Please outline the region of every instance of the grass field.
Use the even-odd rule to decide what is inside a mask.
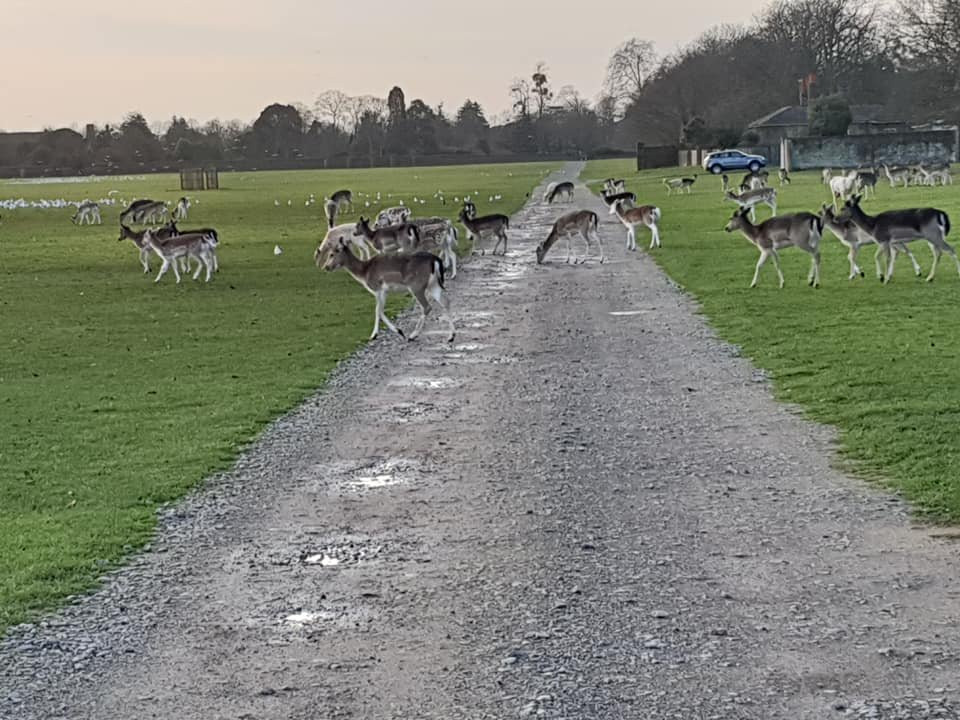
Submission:
[[[852,470],[902,491],[922,514],[940,521],[960,521],[960,335],[960,282],[954,262],[945,255],[932,285],[914,277],[908,260],[900,257],[892,283],[884,288],[874,277],[873,248],[861,250],[859,261],[868,278],[849,281],[846,251],[827,230],[823,242],[822,288],[816,291],[805,284],[810,256],[792,248],[780,252],[787,286],[781,291],[771,262],[761,270],[759,288],[748,289],[759,253],[742,235],[722,231],[735,206],[721,201],[720,180],[700,172],[693,195],[667,197],[661,178],[690,174],[691,168],[636,173],[633,161],[590,162],[582,177],[586,182],[612,176],[624,178],[641,203],[657,204],[662,210],[663,248],[652,254],[670,276],[699,300],[707,317],[725,339],[742,347],[744,354],[771,373],[780,399],[801,405],[810,417],[838,427],[844,454]],[[960,226],[960,187],[892,189],[885,183],[863,207],[869,214],[888,209],[933,205],[950,213],[955,227]],[[819,181],[819,173],[796,174],[793,184],[780,191],[778,212],[817,211],[830,193]],[[924,241],[911,244],[926,276],[932,257]],[[641,229],[637,240],[645,249],[649,233]],[[760,220],[769,216],[768,208],[758,210]]]
[[[343,186],[372,196],[381,191],[384,206],[419,197],[429,200],[415,214],[454,216],[453,197],[473,193],[482,211],[514,212],[553,164],[390,170],[224,174],[219,192],[189,193],[197,200],[182,227],[213,226],[219,230],[221,271],[211,283],[175,283],[171,272],[155,287],[156,257],[149,277],[142,274],[132,242],[117,242],[119,207],[103,209],[103,226],[72,226],[68,209],[3,209],[0,229],[0,471],[0,629],[29,618],[68,595],[90,588],[97,577],[150,537],[158,506],[181,496],[211,472],[228,467],[238,451],[271,420],[316,390],[337,362],[361,344],[372,330],[372,298],[344,273],[326,274],[314,267],[311,256],[322,234],[322,198]],[[13,184],[0,180],[0,199],[78,199],[107,197],[175,200],[181,195],[175,175],[78,183]],[[365,198],[358,198],[351,221],[364,209]],[[433,197],[439,189],[447,193],[447,206]],[[487,197],[500,193],[504,201],[489,206]],[[304,206],[312,192],[318,204]]]

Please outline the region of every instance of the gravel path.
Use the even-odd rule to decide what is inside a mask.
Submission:
[[[832,469],[831,433],[774,402],[764,377],[711,334],[693,303],[670,284],[647,256],[624,251],[624,230],[602,214],[611,263],[568,267],[557,252],[541,268],[532,263],[533,246],[559,210],[541,205],[538,195],[515,219],[506,258],[482,257],[466,265],[452,295],[461,332],[454,346],[443,344],[441,323],[415,344],[385,336],[345,365],[323,393],[274,425],[229,473],[166,514],[151,550],[108,579],[103,589],[37,626],[20,626],[0,645],[0,717],[21,720],[127,719],[504,718],[956,718],[960,688],[960,565],[956,546],[913,526],[902,504]],[[577,203],[602,210],[582,187]]]

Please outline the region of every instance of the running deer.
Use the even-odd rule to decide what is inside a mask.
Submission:
[[[547,200],[548,204],[552,204],[559,196],[564,195],[569,203],[574,201],[575,187],[573,182],[566,181],[557,184],[549,194]]]
[[[355,226],[354,235],[363,238],[378,251],[382,253],[392,253],[400,251],[410,251],[416,248],[420,241],[418,229],[415,225],[407,223],[372,229],[367,219],[361,217]]]
[[[808,277],[808,284],[814,287],[819,287],[820,277],[820,252],[819,247],[822,230],[822,222],[818,216],[804,212],[773,217],[758,225],[754,225],[750,220],[746,209],[738,209],[724,229],[728,232],[739,231],[761,252],[750,288],[756,287],[761,267],[770,259],[773,260],[779,280],[779,286],[782,290],[785,281],[780,266],[778,250],[792,246],[810,254],[812,258],[811,267]]]
[[[410,255],[380,255],[365,261],[354,256],[346,242],[340,239],[333,252],[322,266],[327,272],[343,268],[358,282],[366,288],[376,299],[374,328],[370,340],[378,337],[381,319],[393,332],[411,341],[417,338],[431,309],[429,300],[433,299],[442,309],[449,326],[448,342],[452,342],[455,337],[455,328],[447,300],[444,294],[444,270],[442,261],[434,255],[424,252],[417,252]],[[408,291],[413,295],[421,309],[421,315],[415,329],[408,338],[384,313],[386,298],[389,291]],[[315,254],[315,260],[320,267],[322,255],[319,246]]]
[[[659,229],[659,224],[661,217],[661,212],[659,208],[649,205],[631,208],[627,209],[621,201],[614,206],[617,217],[627,230],[626,249],[633,251],[637,249],[636,232],[637,226],[644,225],[651,230],[651,242],[649,249],[662,247]]]
[[[598,231],[599,219],[595,211],[581,210],[565,214],[556,220],[548,237],[537,246],[536,251],[537,263],[542,264],[546,255],[553,245],[562,237],[566,237],[568,253],[566,263],[570,262],[572,254],[572,237],[577,234],[585,241],[585,253],[579,260],[575,260],[573,264],[581,264],[585,262],[589,254],[592,243],[596,242],[600,251],[600,264],[604,263],[605,257],[602,241]]]
[[[692,188],[697,179],[697,175],[693,175],[692,177],[685,177],[668,179],[664,178],[661,182],[667,187],[668,195],[672,195],[674,191],[681,192],[685,189],[688,195],[692,192]]]
[[[86,200],[77,206],[77,210],[70,220],[75,224],[82,225],[86,220],[86,224],[102,224],[100,212],[100,208],[98,203],[90,200]]]
[[[837,214],[831,205],[826,203],[822,205],[821,218],[825,227],[831,231],[848,250],[848,258],[850,266],[850,273],[848,279],[852,280],[857,276],[864,277],[864,273],[857,263],[857,256],[860,248],[866,245],[875,244],[874,239],[855,225],[851,219]],[[916,275],[920,276],[922,271],[915,257],[907,245],[900,243],[892,243],[895,250],[907,254],[913,265]],[[883,269],[880,262],[882,250],[878,245],[874,258],[877,277],[883,279]]]
[[[159,282],[163,275],[172,267],[177,283],[181,283],[181,276],[178,267],[178,261],[182,258],[196,259],[199,263],[192,279],[197,280],[201,272],[205,267],[206,271],[205,283],[210,281],[213,264],[209,237],[202,234],[188,234],[175,236],[162,240],[156,237],[156,231],[149,229],[144,232],[144,242],[162,261],[162,266],[154,282]]]
[[[472,241],[475,253],[483,234],[495,235],[498,239],[491,253],[495,255],[502,240],[503,246],[503,256],[507,251],[507,244],[508,240],[506,232],[509,227],[509,217],[499,214],[470,218],[465,211],[461,210],[459,214],[459,219],[467,231],[468,238]],[[479,254],[484,255],[485,251],[482,247]]]
[[[927,282],[933,281],[941,255],[945,252],[952,256],[960,274],[960,261],[955,250],[945,239],[950,231],[950,219],[946,212],[933,208],[908,209],[887,211],[875,216],[868,215],[860,208],[861,196],[855,195],[846,202],[846,214],[856,226],[872,238],[889,259],[886,275],[880,279],[886,284],[890,282],[894,269],[896,254],[892,245],[908,243],[921,238],[927,241],[933,254],[933,264]]]
[[[777,210],[777,191],[773,188],[762,188],[754,190],[749,190],[736,194],[731,191],[727,191],[724,196],[724,199],[735,203],[742,209],[750,209],[751,220],[755,222],[756,218],[756,214],[755,210],[758,205],[767,205],[772,210],[772,214],[776,216]]]

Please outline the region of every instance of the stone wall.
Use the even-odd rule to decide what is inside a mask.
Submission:
[[[957,131],[944,130],[855,136],[795,138],[786,142],[789,147],[789,166],[791,170],[799,170],[829,167],[835,168],[878,167],[883,164],[902,166],[920,164],[934,164],[957,161],[958,137]]]

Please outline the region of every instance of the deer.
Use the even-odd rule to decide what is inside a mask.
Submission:
[[[501,241],[503,242],[503,254],[506,255],[508,238],[506,232],[509,227],[509,217],[499,214],[471,218],[461,209],[458,218],[465,228],[469,238],[473,244],[475,253],[483,234],[491,234],[497,236],[497,241],[491,253],[495,255]],[[485,255],[485,250],[481,248],[480,254]]]
[[[568,202],[573,202],[574,198],[575,190],[574,182],[566,181],[557,184],[549,194],[547,200],[548,204],[553,204],[554,200],[560,196],[565,195]]]
[[[831,168],[823,168],[821,172],[821,183],[828,186],[833,175]]]
[[[724,194],[730,190],[730,180],[728,174],[724,173],[721,178],[721,190]]]
[[[751,171],[745,175],[739,187],[742,192],[750,190],[755,190],[764,188],[768,186],[769,172],[764,170],[755,173]]]
[[[159,201],[145,200],[139,200],[131,204],[131,206],[120,215],[120,222],[125,223],[129,216],[135,223],[143,223],[160,222],[164,220],[168,214],[168,210],[165,204]]]
[[[789,171],[785,168],[780,168],[778,172],[778,176],[780,187],[791,184],[791,179],[789,175]]]
[[[379,333],[381,319],[392,332],[411,342],[418,337],[431,310],[429,299],[433,299],[442,309],[449,326],[448,342],[453,342],[456,333],[448,302],[444,293],[444,270],[442,261],[436,256],[426,252],[417,252],[410,255],[380,255],[364,261],[353,255],[346,241],[341,239],[322,266],[328,272],[343,268],[359,283],[375,297],[375,323],[370,339],[376,339]],[[383,313],[388,292],[395,290],[408,291],[413,295],[421,309],[421,314],[415,329],[408,337]],[[321,266],[322,253],[319,246],[314,256],[317,266]]]
[[[821,213],[821,218],[825,227],[831,231],[848,250],[848,258],[850,265],[850,274],[848,279],[852,280],[858,276],[864,278],[864,273],[856,262],[859,249],[866,245],[875,244],[874,239],[855,225],[849,217],[844,217],[836,213],[831,205],[823,203]],[[893,245],[897,251],[907,254],[913,264],[916,275],[920,276],[922,271],[914,255],[906,244],[896,243]],[[883,270],[879,259],[883,250],[878,246],[874,257],[877,277],[883,279]]]
[[[405,206],[395,206],[379,211],[374,227],[376,229],[396,225],[404,224],[409,220],[412,214],[412,210]]]
[[[622,202],[627,203],[632,207],[636,202],[637,198],[635,194],[631,192],[618,192],[620,193],[610,194],[603,193],[601,197],[605,205],[608,207],[610,216],[611,215],[615,214],[617,203]]]
[[[469,199],[464,199],[462,209],[470,219],[474,219],[477,217],[478,213],[476,205]]]
[[[681,192],[685,189],[688,195],[692,192],[692,187],[696,181],[698,175],[694,175],[691,177],[685,177],[668,179],[664,178],[662,182],[667,187],[668,195],[672,195],[674,191]]]
[[[861,192],[867,196],[871,195],[876,196],[876,187],[878,180],[878,176],[874,169],[869,170],[857,170],[855,184],[857,192]]]
[[[556,220],[547,238],[537,245],[536,252],[537,264],[542,264],[546,255],[553,245],[562,237],[566,237],[568,254],[566,262],[570,263],[572,252],[572,237],[577,234],[585,241],[585,253],[579,260],[574,259],[574,264],[580,264],[585,263],[592,243],[596,242],[600,251],[600,264],[604,264],[605,256],[602,241],[598,232],[599,218],[595,212],[587,210],[581,210],[565,214]]]
[[[364,235],[355,236],[356,225],[352,223],[338,225],[328,229],[316,252],[318,265],[322,265],[331,252],[336,248],[341,240],[348,244],[358,255],[363,260],[367,260],[377,254],[377,249],[368,242]]]
[[[637,247],[636,238],[636,228],[641,225],[648,227],[652,235],[649,249],[662,247],[658,225],[661,218],[661,210],[655,206],[647,205],[627,209],[622,201],[614,205],[617,217],[627,230],[626,249],[636,251]]]
[[[181,277],[178,267],[178,261],[182,258],[190,258],[198,260],[198,265],[192,280],[197,280],[201,272],[205,267],[206,271],[205,283],[210,281],[213,264],[211,257],[211,248],[209,238],[202,234],[187,234],[169,237],[161,241],[156,235],[156,230],[149,229],[144,232],[144,242],[146,246],[160,257],[162,261],[162,266],[154,282],[158,283],[165,273],[172,267],[178,285],[181,281]]]
[[[172,214],[172,219],[179,221],[187,219],[189,209],[191,204],[189,199],[184,196],[179,199]]]
[[[838,211],[841,203],[851,196],[855,191],[858,175],[855,169],[844,175],[832,177],[829,183],[834,206]]]
[[[784,277],[780,267],[778,250],[792,246],[810,254],[812,259],[811,267],[808,277],[808,284],[813,287],[820,287],[820,252],[819,247],[822,230],[822,223],[819,217],[811,213],[804,212],[773,217],[756,226],[749,220],[747,208],[736,210],[725,228],[727,232],[739,231],[761,252],[750,287],[757,287],[760,270],[767,260],[772,259],[778,275],[780,289],[784,287]]]
[[[608,178],[604,182],[604,194],[610,195],[620,193],[626,191],[625,181],[621,179]]]
[[[332,229],[336,224],[337,216],[339,208],[339,203],[331,199],[324,202],[324,211],[328,229]]]
[[[162,228],[172,237],[181,235],[192,234],[202,234],[207,238],[214,272],[219,272],[219,262],[216,250],[219,244],[219,236],[217,230],[213,228],[200,228],[181,230],[177,227],[175,220],[171,220],[167,225]],[[186,269],[189,270],[189,258],[187,258],[185,264]],[[164,237],[160,235],[157,237]]]
[[[77,212],[71,217],[71,221],[75,224],[82,225],[86,221],[87,224],[102,224],[99,204],[90,200],[86,200],[77,206]]]
[[[724,196],[724,199],[735,203],[742,209],[749,209],[751,214],[751,221],[755,222],[756,218],[756,214],[755,210],[758,205],[765,204],[770,208],[774,216],[777,212],[777,191],[773,188],[761,188],[754,190],[749,190],[736,194],[731,191],[727,191]]]
[[[418,250],[430,252],[439,256],[444,263],[445,268],[449,273],[450,280],[457,276],[457,256],[456,249],[458,238],[458,233],[452,222],[446,218],[434,217],[432,218],[419,218],[412,221],[418,228],[420,239]]]
[[[885,164],[882,167],[885,175],[889,181],[891,188],[895,188],[902,183],[904,188],[908,187],[912,174],[910,168],[891,168]]]
[[[406,223],[373,229],[369,226],[369,221],[361,216],[355,226],[354,235],[365,238],[366,242],[382,253],[396,252],[401,250],[408,251],[417,247],[420,241],[418,228],[414,225]]]
[[[337,204],[337,208],[338,212],[342,211],[346,208],[352,211],[352,191],[345,189],[343,190],[339,190],[332,195],[329,200]]]
[[[923,185],[934,186],[938,184],[946,185],[953,184],[952,176],[949,169],[936,169],[926,170],[921,165],[920,170],[923,176]]]
[[[847,201],[845,214],[861,230],[872,238],[889,260],[886,275],[880,278],[884,284],[888,284],[894,271],[896,255],[894,245],[904,245],[916,239],[925,239],[933,252],[933,264],[927,282],[933,282],[941,255],[945,252],[953,257],[960,275],[960,261],[955,250],[945,239],[951,228],[949,216],[946,212],[935,208],[908,209],[887,211],[875,216],[868,215],[859,207],[863,196],[855,195]]]

